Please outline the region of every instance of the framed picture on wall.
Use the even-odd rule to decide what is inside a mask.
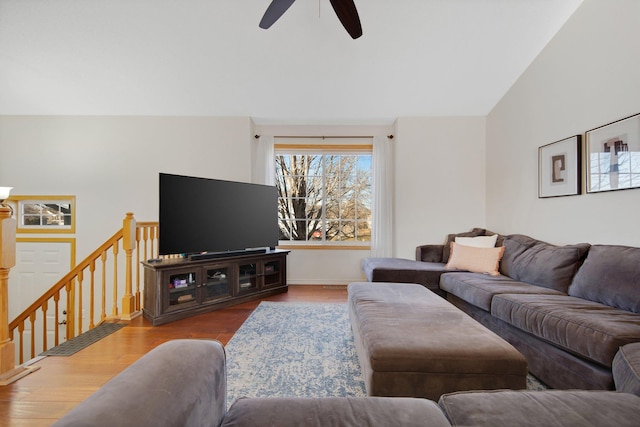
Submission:
[[[596,128],[586,132],[586,146],[587,192],[591,193],[636,188],[640,188],[640,113],[636,115]]]
[[[581,165],[582,139],[581,135],[577,135],[539,147],[538,152],[538,198],[544,198],[575,195],[581,194],[582,190],[582,176]]]

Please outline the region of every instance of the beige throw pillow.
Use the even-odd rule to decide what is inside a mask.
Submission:
[[[451,270],[455,269],[478,273],[483,273],[495,276],[499,275],[499,263],[504,253],[505,249],[503,246],[490,248],[484,248],[467,246],[453,242],[451,244],[451,254],[448,262],[444,268]]]

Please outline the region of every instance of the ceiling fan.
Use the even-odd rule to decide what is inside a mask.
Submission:
[[[332,6],[343,26],[353,39],[356,39],[362,35],[362,29],[358,13],[355,5],[354,0],[329,0]],[[265,12],[259,25],[260,28],[267,29],[271,27],[286,11],[293,4],[295,0],[273,0]]]

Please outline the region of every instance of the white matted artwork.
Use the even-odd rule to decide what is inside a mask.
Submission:
[[[577,135],[539,147],[538,152],[538,197],[543,198],[576,195],[581,194],[582,189],[581,170],[581,164],[582,140],[581,135]]]
[[[596,128],[586,132],[586,144],[587,192],[591,193],[636,188],[640,188],[640,113],[636,115]]]

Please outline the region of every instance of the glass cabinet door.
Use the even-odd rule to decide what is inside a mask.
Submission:
[[[282,272],[283,268],[281,259],[277,259],[277,260],[264,261],[264,283],[263,287],[266,288],[278,286],[282,285],[283,281]]]
[[[195,269],[191,270],[186,270],[166,275],[166,281],[165,285],[168,289],[168,305],[167,309],[169,310],[182,308],[183,306],[190,305],[197,303],[197,274]]]
[[[258,262],[250,262],[248,263],[240,264],[238,267],[238,293],[240,294],[255,291],[258,289]]]
[[[210,300],[214,300],[230,296],[231,292],[230,285],[231,281],[230,274],[230,269],[226,266],[222,266],[218,267],[205,267],[206,275],[206,279],[202,286],[203,298],[204,301]]]

